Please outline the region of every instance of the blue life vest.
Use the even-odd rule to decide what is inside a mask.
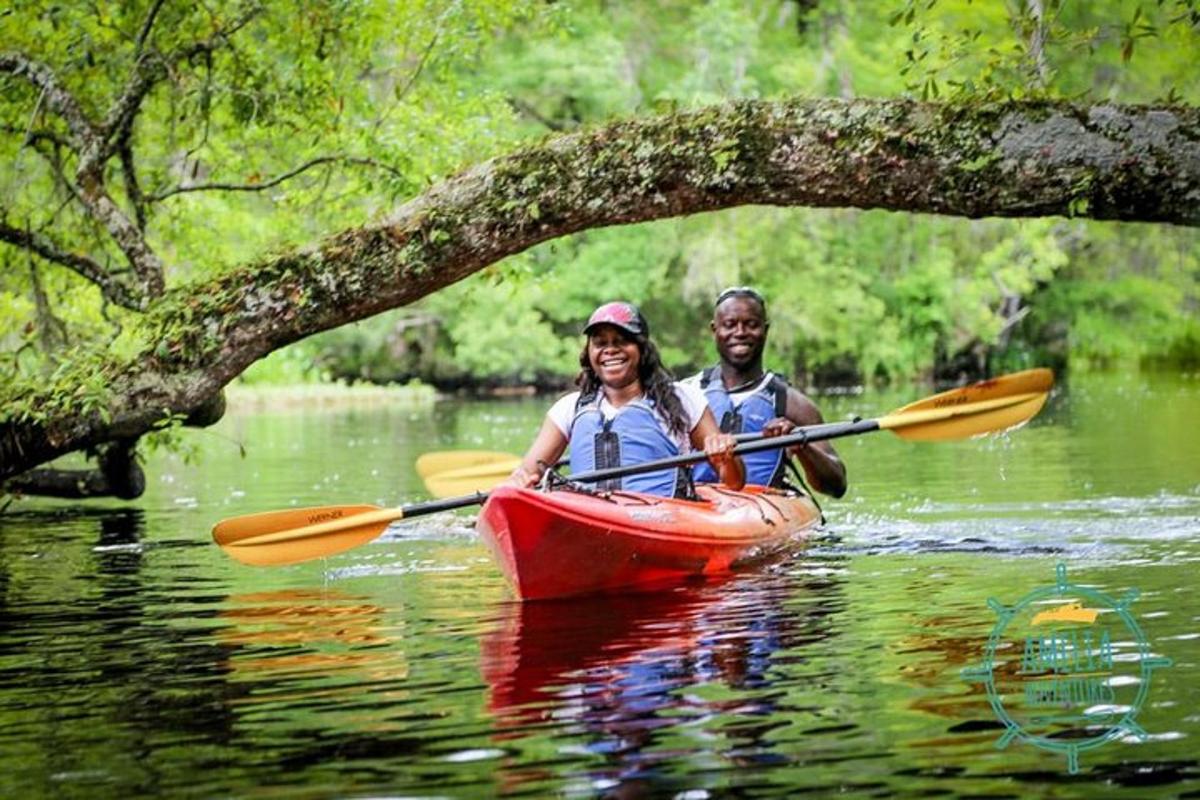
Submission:
[[[642,398],[623,405],[612,418],[605,420],[600,410],[599,394],[589,396],[581,395],[577,402],[569,436],[571,473],[641,464],[653,460],[679,455],[681,449],[660,426],[659,418],[652,403]],[[592,485],[603,491],[624,490],[670,497],[682,494],[687,484],[686,475],[677,467],[660,471],[609,479]]]
[[[760,432],[769,420],[786,415],[788,385],[784,380],[774,375],[757,390],[735,405],[721,378],[719,365],[702,372],[700,385],[722,432],[734,434]],[[747,484],[779,486],[784,478],[785,453],[782,447],[743,455]],[[708,462],[702,462],[694,468],[693,475],[696,482],[717,482],[719,478]]]

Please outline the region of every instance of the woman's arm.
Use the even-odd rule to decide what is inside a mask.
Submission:
[[[508,484],[520,487],[534,486],[541,478],[544,471],[543,465],[551,465],[557,462],[567,447],[568,441],[556,424],[547,416],[529,449],[524,456],[521,463],[513,472],[507,481]]]
[[[721,432],[710,409],[705,408],[700,420],[690,433],[691,444],[695,449],[704,451],[722,483],[729,488],[739,491],[745,484],[745,469],[741,458],[732,452],[738,442],[733,435]]]

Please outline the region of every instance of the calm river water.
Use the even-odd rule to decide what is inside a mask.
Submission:
[[[190,464],[169,453],[151,457],[147,495],[134,503],[18,501],[0,516],[0,797],[675,797],[1200,797],[1200,433],[1200,377],[1077,377],[1057,389],[1042,416],[1008,436],[957,443],[913,444],[882,432],[839,441],[853,487],[845,499],[825,501],[828,527],[790,559],[718,581],[648,594],[543,604],[514,604],[465,513],[415,519],[367,545],[321,562],[274,568],[242,567],[211,542],[210,529],[220,519],[261,510],[342,503],[396,504],[424,499],[412,462],[423,451],[468,447],[521,451],[550,401],[445,402],[427,406],[237,412],[210,431],[190,434],[202,458]],[[1067,595],[1100,612],[1084,651],[1098,658],[1043,674],[1043,685],[1088,692],[1087,719],[1038,747],[1018,735],[1052,731],[1053,694],[1010,692],[999,707],[1018,728],[1008,732],[989,699],[988,674],[999,692],[1013,689],[1023,639],[997,613],[1020,610],[1023,597],[1059,583],[1070,590],[1021,610],[1046,610]],[[878,415],[927,393],[910,388],[890,393],[821,398],[827,419]],[[1067,770],[1070,745],[1080,745],[1077,775]]]

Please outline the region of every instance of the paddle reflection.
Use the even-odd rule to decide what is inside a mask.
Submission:
[[[787,678],[772,666],[778,651],[802,649],[830,636],[840,602],[827,581],[822,581],[822,602],[796,602],[797,579],[758,574],[654,593],[592,597],[560,601],[504,604],[496,627],[481,640],[481,672],[486,683],[496,739],[511,742],[543,732],[549,725],[583,737],[586,753],[606,756],[611,766],[589,776],[594,780],[639,783],[672,757],[667,739],[690,729],[688,736],[719,740],[723,759],[734,764],[782,761],[767,733],[777,725],[770,716],[787,690],[772,683]],[[501,776],[508,789],[541,778],[516,769]]]
[[[238,672],[318,672],[323,674],[341,669],[366,667],[380,660],[379,652],[371,649],[391,642],[383,627],[384,609],[361,598],[334,591],[289,589],[230,596],[219,617],[233,624],[219,630],[220,642],[238,648],[230,656],[230,665]],[[390,677],[396,677],[394,665],[389,670]]]

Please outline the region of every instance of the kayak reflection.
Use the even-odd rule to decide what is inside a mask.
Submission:
[[[771,668],[776,651],[801,649],[831,636],[842,600],[831,577],[814,578],[813,594],[795,603],[797,590],[808,596],[808,586],[792,577],[758,573],[728,576],[655,593],[604,595],[545,602],[503,604],[497,626],[481,640],[481,672],[489,690],[488,701],[498,739],[517,740],[548,724],[584,727],[592,754],[631,755],[648,747],[659,728],[696,722],[712,715],[768,715],[785,692],[773,682],[786,676]],[[751,759],[771,758],[771,745],[745,729],[751,737],[734,747]],[[633,760],[645,764],[645,752]]]

